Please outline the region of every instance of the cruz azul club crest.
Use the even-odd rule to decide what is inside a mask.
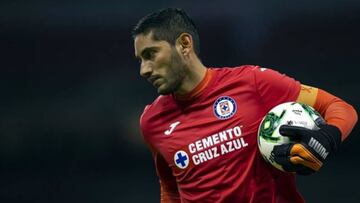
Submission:
[[[222,119],[222,120],[231,118],[236,112],[237,108],[235,101],[235,100],[228,96],[222,96],[215,101],[213,106],[214,112],[217,118]]]

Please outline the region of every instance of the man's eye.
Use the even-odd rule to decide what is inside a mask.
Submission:
[[[154,58],[155,54],[155,51],[150,51],[146,53],[144,57],[144,58],[149,59],[149,60]]]

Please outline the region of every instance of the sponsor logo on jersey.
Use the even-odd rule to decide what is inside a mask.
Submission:
[[[177,167],[181,169],[184,169],[188,167],[189,163],[189,158],[188,154],[184,151],[182,150],[177,151],[174,155],[174,161]]]
[[[215,101],[213,106],[214,112],[214,113],[216,116],[218,118],[223,120],[231,118],[236,112],[237,108],[235,101],[235,100],[228,96],[222,96]]]
[[[182,150],[177,151],[174,155],[174,162],[177,167],[181,169],[186,169],[190,165],[200,165],[207,162],[222,156],[242,149],[248,147],[248,143],[242,135],[242,126],[235,126],[235,127],[224,130],[195,141],[187,145],[186,148],[182,148]]]

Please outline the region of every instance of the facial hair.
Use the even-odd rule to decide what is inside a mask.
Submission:
[[[162,89],[160,88],[158,89],[158,93],[162,95],[165,95],[170,94],[175,92],[181,87],[183,79],[185,78],[186,74],[186,66],[177,52],[176,49],[172,49],[171,53],[169,71],[167,76],[167,80],[166,87]]]

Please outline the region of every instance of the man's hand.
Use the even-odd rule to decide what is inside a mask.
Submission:
[[[317,130],[312,130],[301,127],[291,126],[285,125],[281,126],[279,130],[282,135],[290,138],[290,140],[294,142],[292,143],[275,146],[272,153],[274,154],[274,160],[283,167],[284,170],[290,172],[295,172],[302,175],[306,175],[311,174],[319,170],[322,166],[324,162],[328,157],[331,153],[336,152],[340,144],[341,140],[341,132],[337,127],[330,125],[325,125],[318,126],[321,128]]]

